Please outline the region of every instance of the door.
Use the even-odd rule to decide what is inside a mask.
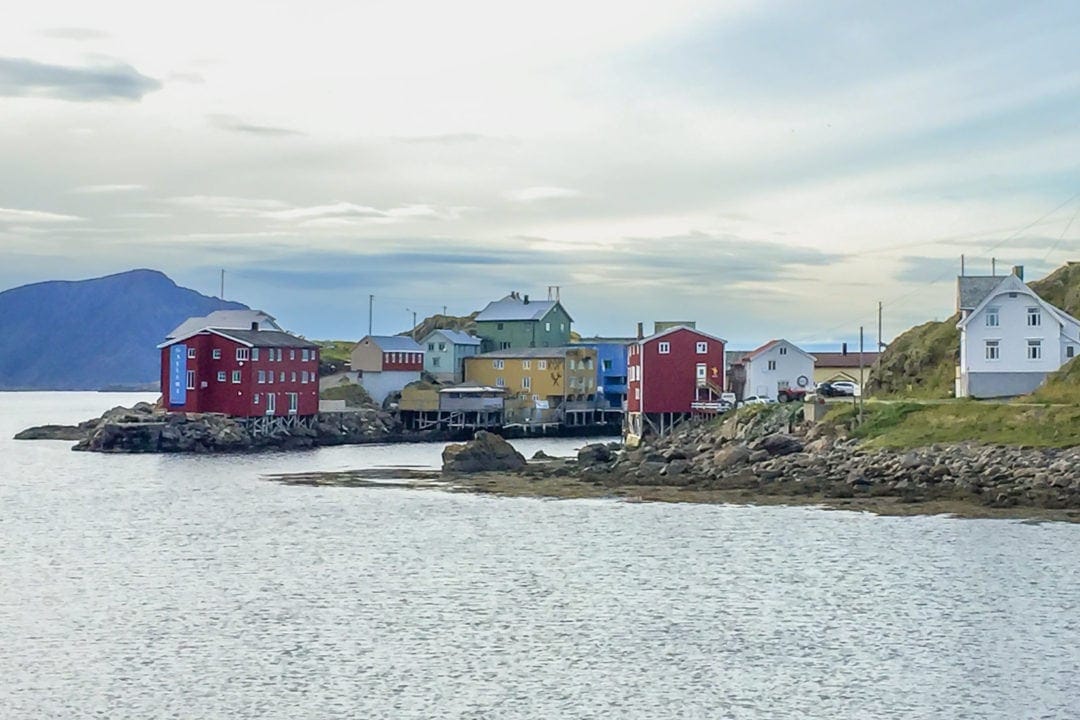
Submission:
[[[276,393],[268,393],[266,397],[267,399],[266,410],[266,414],[271,415],[275,414],[276,410]]]
[[[696,372],[697,386],[701,387],[705,386],[707,379],[707,365],[703,363],[696,364]]]

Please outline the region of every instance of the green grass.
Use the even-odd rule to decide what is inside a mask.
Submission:
[[[1050,375],[1044,385],[1038,389],[1027,399],[1032,402],[1055,404],[1080,404],[1080,365],[1074,360],[1066,364],[1058,371]]]
[[[868,447],[910,448],[941,444],[968,442],[991,445],[1054,447],[1068,447],[1080,445],[1080,405],[1040,406],[1027,403],[982,403],[974,401],[958,401],[947,403],[926,404],[915,402],[879,403],[870,402],[865,405],[863,423],[856,423],[857,410],[845,405],[830,412],[825,421],[848,427],[853,436],[862,439]]]
[[[325,400],[345,400],[347,406],[354,407],[362,406],[373,402],[366,390],[360,385],[349,383],[325,389],[320,392],[320,399]]]
[[[334,340],[328,340],[324,341],[313,341],[320,346],[320,357],[323,363],[334,363],[340,365],[350,360],[351,351],[356,344],[356,341]]]

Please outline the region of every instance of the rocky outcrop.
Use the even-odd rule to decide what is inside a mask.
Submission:
[[[765,495],[812,495],[833,498],[867,495],[911,503],[936,500],[961,500],[995,507],[1080,508],[1080,448],[1054,449],[987,446],[964,444],[935,446],[912,451],[869,449],[844,434],[843,429],[827,425],[803,425],[796,423],[788,410],[780,406],[741,420],[741,426],[689,425],[673,435],[632,450],[623,450],[601,465],[592,461],[575,473],[585,480],[615,487],[622,485],[663,485],[710,490],[744,489],[749,497]]]
[[[473,439],[465,443],[448,445],[442,452],[442,468],[445,473],[465,473],[495,471],[509,471],[520,470],[526,466],[526,459],[512,445],[500,436],[484,431],[478,431]]]
[[[399,421],[392,414],[370,407],[345,412],[318,414],[310,425],[277,429],[267,434],[254,434],[245,422],[224,415],[211,413],[166,413],[147,403],[140,403],[131,408],[115,407],[99,417],[73,426],[42,426],[25,430],[17,435],[16,439],[56,439],[77,440],[74,450],[113,453],[186,453],[241,452],[269,449],[289,449],[410,439],[403,434]]]

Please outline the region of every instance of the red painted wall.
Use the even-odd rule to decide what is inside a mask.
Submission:
[[[309,358],[305,363],[301,348],[258,348],[258,360],[236,360],[236,349],[246,346],[212,333],[202,333],[181,342],[189,348],[186,370],[195,372],[194,389],[188,389],[186,403],[182,406],[168,405],[169,345],[161,350],[161,379],[166,409],[171,412],[219,412],[235,417],[253,417],[267,414],[267,394],[273,393],[276,397],[275,416],[289,416],[288,393],[297,393],[297,415],[312,415],[318,413],[318,350],[312,347],[308,352]],[[271,350],[283,354],[280,361],[270,359]],[[233,383],[233,371],[240,371],[239,383]],[[214,348],[220,349],[221,359],[213,359]],[[304,370],[308,372],[308,383],[302,383]],[[259,370],[263,371],[263,383],[258,382]],[[220,371],[225,373],[223,382],[218,379]],[[274,372],[273,383],[269,382],[269,372]],[[191,348],[195,348],[195,358],[190,357]]]
[[[392,351],[383,353],[382,371],[412,371],[419,372],[423,370],[424,354],[421,352]]]
[[[651,413],[670,412],[689,413],[695,398],[697,383],[696,367],[700,363],[705,363],[708,380],[723,389],[725,368],[723,343],[690,329],[684,328],[630,347],[628,367],[641,368],[630,372],[632,377],[637,378],[640,371],[641,380],[635,379],[628,382],[628,411]],[[707,353],[697,354],[697,342],[707,342]],[[660,343],[669,343],[669,354],[659,354]],[[641,401],[637,399],[640,391]]]

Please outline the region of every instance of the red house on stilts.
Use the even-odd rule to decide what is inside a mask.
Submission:
[[[677,326],[638,340],[629,346],[626,430],[627,441],[634,444],[647,434],[664,435],[670,432],[677,424],[695,414],[716,414],[725,384],[725,340],[687,326]]]
[[[316,344],[281,330],[268,315],[254,311],[233,311],[229,323],[215,323],[215,315],[187,320],[161,345],[161,383],[165,408],[168,412],[222,413],[236,418],[250,419],[253,431],[308,424],[319,409],[319,349]],[[238,328],[236,321],[250,319],[246,327]]]

